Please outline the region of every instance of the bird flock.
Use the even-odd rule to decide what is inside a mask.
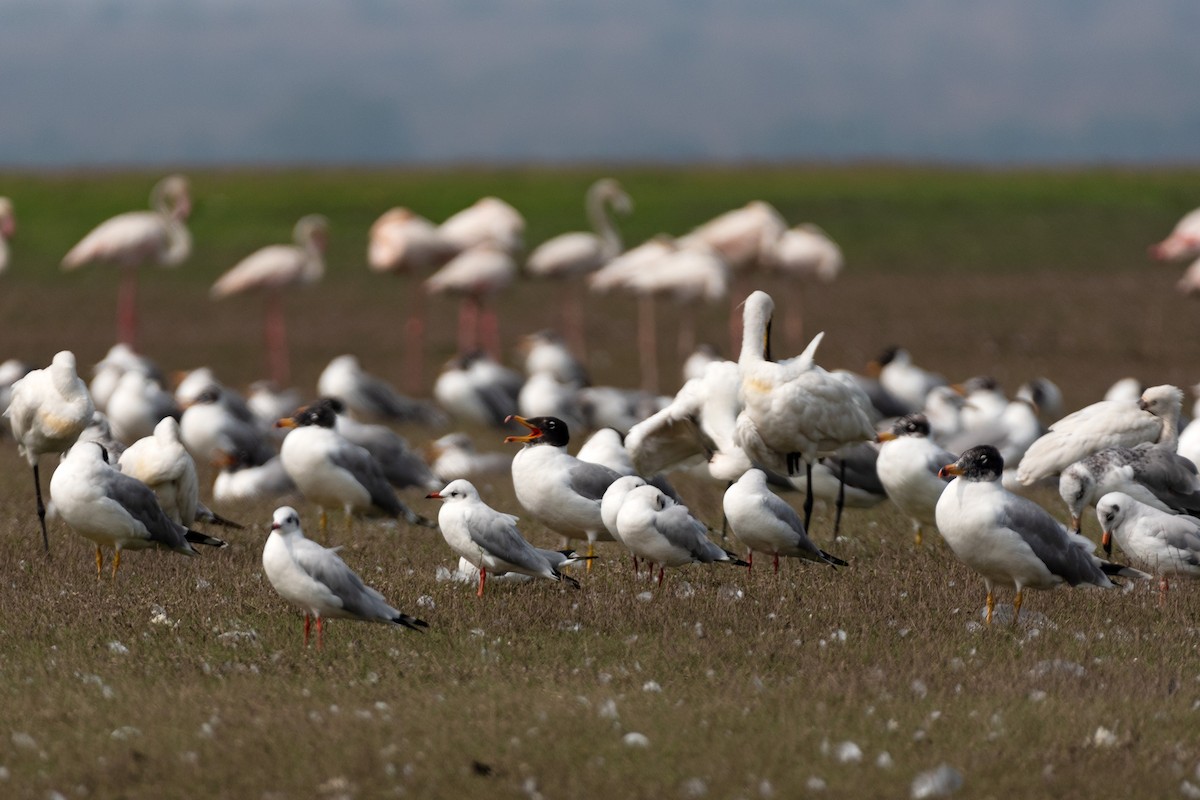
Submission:
[[[243,527],[207,507],[250,501],[279,502],[262,553],[263,570],[277,593],[304,613],[306,645],[314,617],[320,646],[326,619],[345,618],[421,630],[429,624],[399,611],[359,578],[337,552],[305,537],[296,504],[316,508],[323,537],[338,512],[351,538],[356,518],[379,517],[439,531],[484,592],[488,577],[519,575],[582,589],[603,542],[654,570],[713,563],[752,569],[754,552],[807,561],[830,568],[855,568],[810,539],[816,501],[835,508],[835,537],[844,509],[890,502],[912,520],[914,547],[937,541],[984,579],[987,623],[993,622],[996,587],[1012,587],[1015,625],[1027,590],[1082,585],[1106,588],[1157,575],[1162,603],[1172,577],[1200,577],[1200,485],[1196,423],[1185,425],[1182,390],[1174,386],[1115,386],[1107,398],[1063,416],[1062,395],[1047,378],[1032,380],[1010,398],[986,375],[952,385],[901,348],[889,348],[861,374],[819,366],[820,332],[794,357],[779,359],[771,346],[775,299],[751,285],[758,269],[829,281],[841,267],[841,251],[811,224],[790,228],[769,204],[750,202],[678,238],[662,236],[625,251],[612,214],[631,214],[633,202],[615,180],[598,180],[584,201],[595,233],[567,233],[542,243],[524,262],[530,275],[562,281],[565,339],[549,330],[522,339],[523,372],[506,367],[492,298],[516,277],[525,226],[519,211],[488,197],[437,225],[405,208],[388,210],[373,226],[366,252],[371,269],[422,281],[425,292],[460,296],[458,355],[440,370],[429,402],[405,395],[346,354],[332,360],[318,379],[316,398],[290,387],[282,290],[321,279],[329,222],[313,214],[296,223],[293,245],[272,245],[247,256],[213,284],[213,299],[253,289],[264,293],[268,375],[245,395],[221,383],[210,366],[168,378],[136,349],[136,274],[142,264],[178,265],[190,252],[188,183],[172,175],[153,187],[150,211],[125,213],[100,224],[63,257],[64,270],[102,260],[122,267],[117,341],[86,384],[70,351],[61,351],[42,369],[7,361],[0,368],[4,426],[32,470],[42,546],[49,551],[48,512],[95,545],[97,577],[109,548],[115,581],[123,550],[162,549],[196,557],[196,544],[222,549],[227,543],[197,526]],[[697,346],[694,330],[679,330],[686,380],[674,396],[659,395],[657,365],[643,361],[640,388],[591,386],[583,362],[583,285],[596,291],[625,290],[639,298],[640,354],[653,353],[654,299],[668,294],[683,303],[731,296],[730,332],[741,345],[734,361]],[[722,494],[720,528],[698,517],[669,480],[685,469]],[[1171,261],[1200,256],[1200,217],[1193,211],[1152,254]],[[425,322],[419,300],[406,316],[405,374],[419,382]],[[442,432],[455,424],[504,431],[509,453],[481,452],[465,431]],[[493,509],[477,489],[507,476],[520,509]],[[0,269],[6,265],[15,223],[12,202],[0,197]],[[439,432],[427,456],[394,431],[394,422]],[[563,549],[542,549],[526,540],[522,517],[563,538]],[[1069,526],[1029,496],[1045,485],[1059,489]],[[399,499],[406,488],[438,503],[434,520]],[[1082,531],[1089,506],[1095,506],[1103,555]],[[43,456],[58,456],[45,503],[40,472]],[[798,300],[790,297],[786,324],[799,336]],[[200,477],[210,468],[217,474],[204,501]],[[1128,564],[1110,561],[1114,540]]]

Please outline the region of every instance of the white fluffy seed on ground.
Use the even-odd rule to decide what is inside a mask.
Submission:
[[[1118,742],[1118,737],[1114,732],[1103,726],[1099,726],[1093,735],[1092,739],[1092,743],[1095,747],[1102,748],[1110,748],[1116,746]]]
[[[963,777],[961,773],[947,764],[943,763],[936,768],[919,774],[914,778],[911,788],[911,797],[915,800],[926,798],[945,797],[951,795],[963,785]]]
[[[637,732],[630,732],[623,735],[622,742],[627,746],[644,748],[649,746],[650,742],[647,736]]]
[[[850,741],[845,741],[838,744],[834,749],[834,757],[838,762],[843,764],[860,763],[863,758],[863,752],[859,746],[854,742]]]

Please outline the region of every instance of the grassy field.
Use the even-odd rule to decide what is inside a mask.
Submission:
[[[908,796],[914,776],[946,763],[963,775],[963,797],[1082,796],[1136,788],[1142,796],[1175,796],[1200,781],[1196,733],[1200,704],[1198,588],[1179,581],[1163,609],[1152,590],[1039,592],[1028,597],[1019,628],[980,626],[983,584],[936,540],[914,549],[906,520],[888,506],[850,513],[836,543],[826,514],[814,524],[814,538],[851,565],[838,571],[788,564],[782,569],[693,568],[670,574],[662,589],[638,579],[611,544],[577,591],[546,585],[490,584],[487,597],[436,575],[455,561],[437,534],[374,523],[328,531],[348,562],[403,610],[431,622],[423,635],[352,623],[332,623],[323,650],[303,649],[300,617],[273,593],[260,568],[271,505],[218,509],[251,525],[223,551],[188,560],[169,554],[129,553],[116,582],[96,580],[90,546],[57,522],[48,560],[39,549],[29,472],[9,441],[0,446],[0,796],[83,797],[681,797]],[[925,364],[955,379],[991,372],[1009,388],[1040,374],[1058,381],[1071,408],[1092,401],[1119,376],[1189,386],[1200,379],[1195,307],[1172,289],[1179,269],[1149,263],[1144,250],[1200,200],[1197,171],[978,172],[885,167],[631,170],[617,172],[638,206],[623,228],[632,244],[660,231],[677,233],[755,197],[770,200],[792,221],[817,221],[844,247],[847,270],[832,286],[770,286],[780,307],[803,302],[808,332],[828,331],[818,359],[826,366],[858,368],[888,344],[904,344]],[[527,215],[529,244],[582,225],[581,192],[600,170],[514,170],[194,172],[194,258],[175,272],[146,272],[142,294],[143,349],[169,370],[211,364],[230,385],[245,385],[262,373],[257,302],[252,297],[213,304],[205,294],[211,279],[253,248],[287,238],[297,216],[318,210],[331,218],[334,236],[325,282],[288,300],[296,384],[312,393],[318,371],[337,353],[357,352],[368,369],[400,383],[401,282],[367,273],[365,230],[386,207],[405,204],[437,221],[484,194],[499,194]],[[64,276],[55,266],[67,248],[101,218],[143,204],[154,174],[0,174],[0,192],[15,199],[20,226],[9,271],[0,278],[0,355],[43,363],[63,347],[92,364],[111,344],[116,276],[102,268]],[[616,296],[590,306],[591,367],[598,382],[632,386],[636,379],[631,303]],[[505,339],[556,323],[555,288],[522,281],[500,301]],[[454,304],[432,300],[431,364],[453,353]],[[720,488],[681,475],[676,483],[697,514],[719,520]],[[479,488],[491,506],[520,514],[509,480]],[[724,344],[728,308],[698,311],[707,336]],[[672,392],[678,367],[668,341],[661,355]],[[473,430],[479,444],[501,450],[500,433]],[[547,546],[557,540],[527,520],[526,536]],[[435,503],[409,492],[408,503],[432,516]],[[402,430],[418,446],[436,432]],[[316,514],[298,505],[311,536]]]

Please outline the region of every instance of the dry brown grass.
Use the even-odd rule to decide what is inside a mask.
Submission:
[[[783,571],[693,568],[672,573],[661,591],[635,578],[611,544],[579,590],[493,583],[481,601],[469,585],[436,581],[435,570],[454,561],[436,534],[370,523],[345,536],[335,519],[329,541],[345,545],[344,558],[398,606],[431,622],[424,636],[355,623],[333,623],[323,651],[301,647],[301,619],[267,585],[259,561],[270,505],[219,509],[252,525],[225,550],[190,560],[156,552],[128,554],[117,581],[96,581],[90,547],[59,523],[51,524],[51,558],[41,555],[28,472],[8,442],[0,450],[0,768],[0,795],[16,797],[343,797],[414,796],[795,797],[825,785],[824,796],[907,796],[912,777],[945,761],[965,775],[963,797],[1087,796],[1110,792],[1169,797],[1197,778],[1196,721],[1200,700],[1196,587],[1180,582],[1163,609],[1144,585],[1125,592],[1063,591],[1030,595],[1022,627],[979,628],[983,583],[936,541],[914,550],[906,521],[888,507],[848,513],[842,542],[830,543],[828,516],[820,516],[814,535],[852,565],[837,571],[788,564]],[[888,343],[901,343],[952,379],[992,371],[1009,387],[1042,373],[1061,383],[1071,407],[1090,401],[1118,376],[1191,385],[1200,354],[1191,308],[1169,290],[1175,271],[1136,263],[1126,271],[993,275],[964,271],[893,275],[878,261],[804,297],[810,331],[829,331],[819,358],[824,365],[858,367]],[[398,303],[387,280],[357,273],[297,295],[291,303],[296,383],[309,388],[330,356],[356,351],[367,367],[400,382]],[[144,295],[145,350],[170,369],[210,363],[231,383],[243,384],[260,374],[257,307],[253,299],[212,305],[195,282],[149,275]],[[49,283],[6,275],[0,353],[43,362],[63,346],[92,363],[110,344],[113,275],[99,271]],[[634,372],[630,308],[616,298],[598,303],[591,322],[597,380],[628,385]],[[502,313],[507,335],[555,324],[556,308],[543,289],[525,284],[507,296]],[[720,488],[683,477],[678,485],[698,514],[717,520]],[[452,305],[435,301],[434,362],[452,348]],[[509,484],[480,487],[492,506],[519,513]],[[700,312],[711,337],[725,335],[725,309]],[[862,749],[861,763],[841,763],[837,747],[848,740]],[[1111,747],[1095,745],[1100,726],[1116,733]],[[645,749],[622,743],[630,731],[648,737]],[[534,524],[524,525],[531,539],[555,542]],[[428,514],[436,510],[415,493],[405,499]],[[306,527],[315,536],[315,515],[300,503]],[[408,429],[406,435],[421,444],[430,432]],[[775,290],[780,307],[797,297]]]

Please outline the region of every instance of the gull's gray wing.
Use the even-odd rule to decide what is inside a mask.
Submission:
[[[609,486],[620,477],[618,473],[605,466],[575,459],[573,464],[568,467],[569,484],[572,490],[585,498],[598,501],[602,499],[605,492]]]
[[[1109,582],[1092,556],[1070,540],[1065,527],[1033,501],[1009,493],[998,513],[998,523],[1018,534],[1052,573],[1064,579],[1072,586],[1084,583],[1108,586]]]
[[[187,529],[171,520],[162,509],[153,490],[139,480],[115,470],[106,473],[105,493],[109,498],[123,507],[131,517],[143,525],[149,533],[150,541],[179,552],[192,555],[196,554],[185,538]]]
[[[706,527],[692,516],[686,507],[670,502],[654,519],[656,530],[674,546],[685,550],[697,561],[704,563],[728,559],[724,550],[708,539]]]
[[[1151,444],[1133,448],[1131,461],[1134,477],[1162,502],[1175,511],[1193,513],[1200,512],[1200,495],[1196,465],[1184,456],[1163,447]]]
[[[535,573],[543,573],[554,570],[540,553],[521,536],[515,524],[517,518],[488,508],[475,508],[467,511],[465,521],[470,537],[475,544],[492,556]]]
[[[1169,517],[1158,517],[1160,524],[1156,535],[1164,541],[1167,545],[1180,551],[1181,559],[1184,563],[1194,566],[1200,566],[1200,518],[1184,515],[1177,515]]]
[[[399,612],[391,607],[379,592],[365,585],[358,575],[349,568],[335,551],[310,540],[298,538],[292,545],[291,550],[296,563],[306,574],[323,585],[341,601],[344,611],[364,619],[394,618]]]
[[[350,472],[354,477],[369,493],[372,504],[392,516],[401,515],[403,507],[392,488],[386,479],[380,466],[366,449],[348,442],[343,446],[334,449],[329,456],[331,462],[337,466]]]

